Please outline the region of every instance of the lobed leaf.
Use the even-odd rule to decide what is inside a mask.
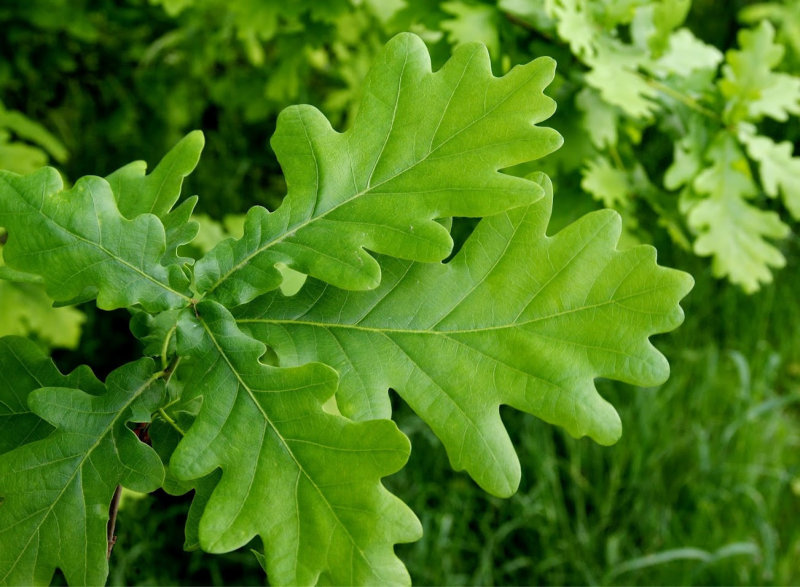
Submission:
[[[181,191],[183,180],[195,169],[204,145],[204,134],[200,131],[192,131],[173,147],[150,174],[146,175],[147,164],[143,161],[135,161],[119,169],[105,178],[112,187],[121,215],[131,220],[143,214],[153,214],[159,217],[164,225],[166,238],[165,264],[190,262],[191,259],[179,258],[176,253],[177,247],[190,242],[197,234],[200,225],[190,220],[192,212],[198,200],[196,196],[189,198],[176,207]]]
[[[694,244],[694,252],[700,256],[712,256],[712,269],[716,277],[726,277],[749,293],[757,291],[762,283],[768,283],[772,280],[771,267],[783,267],[786,261],[782,254],[768,239],[779,239],[787,236],[789,229],[776,212],[760,210],[746,201],[757,193],[757,188],[751,176],[747,162],[734,138],[722,130],[714,140],[706,155],[711,164],[694,179],[692,186],[695,193],[701,195],[702,199],[690,201],[686,206],[687,222],[698,236]]]
[[[195,367],[182,400],[201,397],[203,404],[197,418],[173,453],[169,469],[181,480],[199,479],[221,467],[222,475],[206,505],[199,525],[199,545],[208,552],[226,552],[247,544],[257,534],[265,544],[267,573],[272,584],[384,584],[409,583],[407,571],[392,550],[395,543],[417,540],[422,530],[413,513],[382,486],[379,479],[402,468],[411,450],[407,439],[389,419],[356,423],[323,410],[323,405],[334,393],[337,381],[336,372],[319,362],[292,368],[271,367],[258,361],[266,350],[263,344],[241,333],[227,309],[211,301],[197,304],[197,316],[187,309],[179,323],[179,353],[193,357]]]
[[[142,359],[117,369],[109,375],[102,396],[85,393],[102,391],[102,384],[87,377],[83,370],[67,377],[58,377],[54,367],[45,365],[41,378],[32,381],[17,368],[6,375],[15,378],[17,393],[29,391],[28,403],[33,413],[57,429],[44,439],[23,445],[0,456],[0,585],[40,585],[49,583],[56,568],[60,568],[70,585],[103,585],[108,572],[107,525],[111,500],[118,483],[141,492],[153,491],[161,485],[164,476],[163,465],[153,449],[142,443],[126,425],[128,421],[146,421],[163,396],[163,389],[151,359]],[[23,361],[41,366],[46,362],[19,343],[12,340],[11,345],[24,350]],[[61,387],[75,383],[85,383],[84,389]],[[41,387],[41,382],[58,386]],[[31,385],[42,388],[31,391]]]
[[[57,302],[83,301],[97,297],[98,307],[107,310],[139,304],[150,312],[186,305],[190,298],[189,281],[178,265],[162,266],[160,260],[166,249],[164,226],[156,216],[145,214],[128,221],[120,213],[110,186],[104,179],[90,176],[80,179],[72,189],[65,190],[57,170],[45,168],[25,177],[0,170],[0,225],[8,229],[8,241],[3,250],[5,262],[10,268],[42,276],[49,296]]]
[[[486,490],[503,497],[515,492],[520,476],[519,463],[499,415],[499,405],[509,405],[566,428],[574,436],[588,435],[604,445],[615,442],[622,431],[615,409],[598,394],[593,379],[603,376],[641,385],[656,385],[668,377],[668,363],[649,343],[648,336],[675,328],[683,318],[678,302],[693,284],[689,275],[655,265],[655,249],[641,245],[621,252],[614,249],[620,233],[620,217],[610,209],[589,214],[553,237],[544,236],[551,209],[551,186],[545,176],[540,177],[548,196],[535,204],[482,220],[456,257],[446,265],[382,259],[384,278],[379,288],[372,292],[349,293],[312,280],[292,299],[271,293],[237,310],[237,323],[273,348],[284,366],[319,360],[334,367],[342,377],[336,400],[343,414],[358,420],[390,417],[389,388],[395,389],[443,440],[454,469],[465,469]]]
[[[758,27],[751,30],[742,29],[737,36],[741,50],[731,50],[726,53],[726,63],[723,67],[723,78],[719,83],[723,96],[728,100],[726,104],[726,117],[728,122],[737,122],[745,120],[758,121],[767,116],[779,121],[786,121],[789,115],[800,115],[800,79],[793,75],[773,71],[783,59],[785,48],[781,45],[774,43],[774,27],[765,19]]]
[[[61,374],[48,356],[32,341],[16,336],[0,337],[0,428],[4,433],[0,438],[0,455],[25,444],[46,437],[53,429],[48,423],[37,415],[28,407],[27,399],[29,392],[42,387],[67,387],[84,389],[92,393],[102,392],[102,385],[94,376],[88,367],[81,367],[67,375]]]
[[[497,170],[545,156],[561,145],[560,135],[551,129],[534,126],[554,113],[554,102],[541,93],[554,76],[554,61],[545,57],[513,69],[502,78],[493,78],[486,48],[475,44],[461,46],[441,70],[432,74],[429,56],[423,42],[412,34],[401,34],[391,40],[380,54],[366,82],[364,96],[351,130],[337,134],[319,111],[309,106],[293,106],[281,112],[272,144],[287,179],[288,193],[281,206],[272,214],[257,206],[248,213],[242,239],[224,241],[196,264],[197,291],[228,306],[243,303],[277,287],[281,278],[274,265],[279,262],[345,289],[358,290],[375,288],[380,281],[380,265],[367,251],[424,262],[440,261],[449,255],[453,244],[448,231],[435,220],[453,216],[481,217],[533,202],[542,195],[539,186]]]
[[[748,153],[753,160],[759,163],[760,178],[766,194],[774,198],[781,194],[786,207],[795,220],[800,219],[800,173],[800,157],[793,157],[793,144],[787,140],[777,143],[765,136],[744,133],[742,137]]]

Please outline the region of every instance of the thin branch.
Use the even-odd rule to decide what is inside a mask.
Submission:
[[[107,559],[110,559],[111,553],[117,539],[115,532],[115,528],[122,490],[122,486],[118,485],[113,496],[109,512],[109,521],[107,527]]]

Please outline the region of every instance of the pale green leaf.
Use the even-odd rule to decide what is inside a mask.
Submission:
[[[667,51],[649,68],[658,75],[664,76],[672,74],[685,77],[697,70],[715,70],[723,59],[722,53],[715,47],[700,41],[689,29],[683,28],[669,36],[669,45]]]
[[[686,210],[688,224],[698,236],[694,244],[695,253],[702,256],[711,256],[714,275],[718,277],[726,277],[749,293],[757,291],[762,283],[769,283],[773,278],[769,267],[778,268],[785,266],[785,259],[779,250],[770,243],[768,239],[780,239],[787,236],[789,229],[775,212],[759,210],[746,201],[757,193],[757,188],[750,174],[748,163],[732,135],[722,131],[714,141],[706,155],[711,165],[696,177],[692,185],[694,192],[704,198],[690,201]]]
[[[786,121],[789,115],[800,115],[800,78],[787,74],[773,71],[782,61],[785,50],[783,46],[773,42],[774,30],[768,21],[763,21],[757,28],[750,30],[743,29],[737,34],[741,50],[729,50],[726,54],[726,63],[723,67],[724,78],[719,83],[723,96],[728,99],[726,106],[726,116],[731,123],[745,120],[757,121],[767,116],[779,121]]]
[[[258,361],[267,348],[241,332],[228,311],[215,302],[200,302],[195,312],[185,311],[179,324],[179,352],[191,356],[195,366],[182,399],[202,397],[202,409],[171,457],[170,470],[180,479],[198,479],[221,467],[222,476],[206,505],[199,526],[200,546],[208,552],[226,552],[245,545],[258,534],[264,542],[268,577],[273,584],[393,584],[410,582],[406,570],[392,550],[395,543],[417,540],[422,530],[413,513],[381,485],[380,478],[395,472],[405,464],[410,450],[408,440],[389,419],[356,423],[323,410],[323,404],[334,394],[337,378],[333,369],[318,363],[291,368],[270,367]]]
[[[7,376],[21,376],[13,382],[28,387],[17,392],[29,394],[27,401],[32,411],[57,429],[45,438],[0,455],[0,585],[40,585],[49,583],[56,568],[60,568],[70,585],[104,585],[108,571],[107,523],[112,496],[118,484],[143,492],[153,491],[162,484],[164,473],[160,460],[152,448],[140,442],[126,424],[138,414],[149,414],[163,397],[163,386],[149,358],[118,368],[108,376],[103,395],[89,395],[86,391],[96,392],[99,384],[93,381],[83,390],[58,386],[31,390],[28,386],[56,381],[29,381],[30,377],[13,370]],[[48,379],[59,379],[51,367]]]
[[[594,43],[602,30],[593,22],[589,8],[585,0],[554,0],[549,3],[548,10],[549,15],[555,20],[558,34],[560,38],[569,43],[571,49],[574,54],[584,58],[592,56],[595,52]]]
[[[577,106],[583,113],[583,126],[588,133],[594,146],[601,150],[618,144],[618,131],[620,114],[618,110],[601,99],[598,93],[586,85],[577,95],[575,101]]]
[[[59,347],[72,348],[76,347],[80,339],[82,325],[86,319],[83,313],[72,307],[53,307],[52,302],[41,285],[26,283],[12,283],[0,280],[0,336],[12,335],[33,336],[50,347]]]
[[[146,309],[156,311],[183,305],[190,299],[189,282],[178,265],[162,266],[160,260],[166,249],[165,231],[161,221],[155,215],[145,214],[128,221],[119,212],[110,186],[104,179],[90,176],[80,179],[72,189],[64,190],[61,178],[53,168],[44,168],[28,177],[0,171],[0,225],[8,229],[8,240],[3,252],[6,264],[11,268],[43,276],[49,297],[58,302],[83,301],[97,297],[98,308],[112,309],[140,304]]]
[[[638,72],[638,68],[646,64],[646,58],[633,48],[609,41],[597,44],[597,53],[586,60],[591,70],[586,74],[586,82],[597,90],[605,101],[617,107],[634,118],[648,118],[658,109],[658,104],[654,101],[657,95],[656,91]]]
[[[247,214],[244,237],[237,241],[224,241],[196,264],[197,291],[228,305],[242,303],[279,286],[280,276],[274,265],[278,262],[347,289],[374,289],[380,281],[379,263],[365,250],[425,262],[439,261],[449,255],[453,243],[448,231],[436,219],[457,216],[481,217],[535,201],[542,195],[539,186],[497,170],[542,157],[559,147],[562,138],[554,130],[534,126],[552,114],[555,103],[541,92],[554,76],[554,62],[546,57],[515,68],[500,79],[492,76],[486,48],[475,44],[460,46],[442,69],[432,74],[428,52],[419,37],[406,33],[393,38],[378,57],[365,84],[364,97],[351,130],[338,134],[319,111],[309,106],[295,106],[282,111],[271,143],[283,168],[289,190],[281,206],[272,214],[257,206]]]
[[[456,45],[474,42],[482,42],[487,48],[491,56],[496,59],[500,57],[500,43],[497,28],[497,9],[493,6],[485,4],[473,4],[456,0],[444,2],[440,5],[442,11],[454,17],[441,21],[440,25],[443,30],[447,32],[448,40],[451,44]]]
[[[615,168],[607,158],[600,156],[588,162],[582,172],[581,187],[603,203],[607,208],[617,208],[626,206],[631,194],[631,188],[627,173],[623,170]]]
[[[788,141],[776,143],[770,138],[759,135],[743,136],[748,153],[752,159],[759,163],[759,175],[765,192],[772,197],[776,197],[780,194],[786,207],[795,220],[800,220],[800,157],[793,157],[794,146]]]
[[[376,291],[352,293],[312,280],[292,299],[273,293],[237,310],[238,323],[275,350],[283,366],[319,360],[338,369],[341,379],[336,402],[344,415],[360,420],[390,416],[389,388],[396,390],[442,440],[455,469],[466,469],[483,488],[501,497],[514,493],[520,478],[520,465],[500,417],[500,405],[509,405],[567,429],[574,436],[588,435],[604,445],[617,441],[622,428],[615,409],[598,394],[593,380],[602,376],[641,385],[656,385],[668,377],[668,362],[649,342],[648,336],[675,328],[683,318],[678,302],[693,284],[689,275],[655,265],[655,249],[641,245],[621,252],[614,249],[620,233],[620,216],[611,210],[593,212],[552,237],[544,236],[551,209],[549,181],[542,177],[549,196],[533,205],[483,219],[457,256],[448,264],[421,264],[383,258],[384,279]]]

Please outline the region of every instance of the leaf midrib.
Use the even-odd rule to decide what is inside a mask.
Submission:
[[[286,228],[282,234],[270,240],[254,250],[222,276],[203,294],[203,298],[210,295],[232,275],[243,268],[256,256],[285,240],[314,222],[323,218],[344,206],[369,193],[375,193],[378,188],[402,176],[425,162],[437,151],[461,134],[484,119],[505,103],[533,81],[536,76],[532,75],[512,91],[505,96],[490,109],[485,111],[478,117],[454,133],[435,147],[429,149],[427,153],[417,161],[376,184],[372,185],[368,182],[366,187],[334,206],[316,216],[311,217]],[[318,202],[319,176],[317,172],[315,197]],[[302,115],[297,113],[307,137],[306,125]],[[387,143],[394,129],[394,124],[389,129],[386,138]],[[380,156],[376,161],[372,171],[379,163]],[[350,150],[348,145],[348,155],[351,161]],[[401,75],[401,80],[405,69],[405,64]],[[442,118],[447,114],[445,109]],[[280,208],[273,213],[279,213]],[[449,100],[446,108],[450,107]],[[317,210],[315,202],[314,212]],[[313,143],[308,142],[313,148]],[[316,166],[316,154],[314,160]],[[371,173],[369,179],[371,181]]]
[[[284,449],[294,462],[298,470],[308,481],[316,491],[331,514],[350,541],[353,546],[367,566],[378,574],[374,567],[354,538],[347,527],[340,519],[331,503],[327,499],[324,493],[303,466],[292,450],[289,444],[255,396],[254,392],[244,380],[223,349],[205,320],[199,316],[199,320],[220,356],[222,357],[230,370],[234,375],[239,383],[246,391],[250,399],[261,414],[264,420],[279,440]]]
[[[355,324],[327,322],[319,321],[270,318],[237,318],[236,322],[240,324],[264,324],[308,326],[318,328],[328,329],[335,328],[381,334],[405,334],[450,336],[454,334],[469,334],[504,330],[523,327],[572,314],[595,309],[622,302],[626,300],[658,291],[663,287],[655,286],[619,298],[611,299],[594,304],[584,305],[559,312],[519,322],[474,328],[448,329],[444,330],[379,327],[372,327]]]

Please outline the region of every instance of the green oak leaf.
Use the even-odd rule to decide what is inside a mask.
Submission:
[[[80,367],[68,375],[61,374],[50,358],[45,355],[41,348],[31,341],[17,336],[0,337],[0,430],[15,432],[0,436],[0,455],[24,444],[46,437],[53,429],[48,423],[30,410],[27,401],[28,393],[41,387],[67,387],[83,389],[93,394],[102,393],[103,387],[88,367]]]
[[[485,490],[506,497],[515,491],[520,478],[520,465],[500,417],[499,405],[509,405],[567,429],[574,436],[588,435],[604,445],[615,442],[621,434],[620,420],[614,408],[597,393],[593,379],[603,376],[641,385],[656,385],[668,377],[667,360],[649,343],[648,336],[674,329],[683,319],[678,302],[693,286],[690,275],[656,266],[654,248],[640,245],[621,252],[614,249],[620,234],[620,216],[610,209],[591,213],[554,236],[544,235],[551,211],[552,190],[547,176],[539,175],[548,196],[535,204],[483,219],[455,258],[447,264],[424,264],[382,258],[384,278],[378,289],[368,292],[346,292],[312,279],[294,298],[272,293],[236,310],[238,324],[274,349],[283,366],[318,361],[334,366],[342,377],[336,400],[343,415],[359,420],[390,417],[389,388],[396,390],[443,441],[454,469],[465,469]]]
[[[747,161],[735,139],[727,132],[721,131],[711,144],[705,158],[712,164],[702,171],[692,182],[693,192],[701,198],[687,199],[684,206],[688,224],[697,235],[694,245],[694,252],[701,256],[712,256],[712,271],[716,277],[727,277],[730,281],[739,285],[748,293],[756,292],[762,283],[772,282],[770,267],[779,268],[785,266],[785,259],[782,254],[768,239],[780,239],[788,236],[789,228],[775,212],[762,210],[748,203],[748,199],[754,197],[758,191],[751,175]]]
[[[777,143],[767,137],[754,134],[745,134],[741,137],[744,142],[748,153],[752,159],[759,163],[759,173],[762,185],[767,195],[774,198],[781,194],[784,204],[795,220],[800,220],[800,157],[793,157],[794,145],[788,141]]]
[[[132,220],[125,219],[120,213],[109,183],[98,177],[88,176],[80,179],[72,189],[64,190],[61,178],[56,169],[44,168],[26,177],[0,170],[0,225],[8,230],[8,243],[2,248],[5,261],[10,268],[43,276],[49,297],[58,302],[84,301],[96,297],[98,307],[109,310],[139,304],[148,311],[157,311],[186,305],[190,298],[189,281],[178,265],[162,266],[160,260],[166,249],[164,226],[156,216],[145,213]]]
[[[605,101],[617,107],[634,118],[649,118],[660,106],[654,101],[658,93],[638,72],[638,68],[646,64],[646,56],[632,47],[606,39],[597,43],[596,54],[586,59],[590,68],[585,77],[587,83],[596,89]]]
[[[183,401],[202,396],[201,411],[172,455],[169,468],[178,479],[197,480],[220,468],[223,474],[206,505],[198,527],[201,547],[208,552],[226,552],[247,544],[257,534],[265,544],[268,577],[273,584],[383,584],[409,583],[408,573],[393,551],[394,543],[417,540],[422,532],[414,513],[381,485],[380,478],[400,470],[409,456],[409,442],[390,419],[357,423],[323,410],[323,404],[334,394],[338,376],[330,367],[317,363],[291,368],[272,367],[259,362],[266,346],[240,332],[227,309],[209,300],[196,305],[197,315],[188,309],[179,322],[179,353],[191,356],[196,367],[186,384]]]
[[[758,121],[767,116],[779,121],[787,121],[789,114],[800,115],[800,79],[793,75],[773,71],[783,59],[785,48],[781,45],[774,43],[774,27],[765,19],[758,27],[751,30],[742,29],[737,36],[741,50],[729,50],[726,54],[726,63],[723,67],[723,79],[718,83],[723,95],[727,99],[725,116],[726,122],[733,123],[747,120]]]
[[[106,177],[115,195],[120,213],[129,220],[146,213],[154,214],[163,220],[173,208],[179,199],[184,178],[192,172],[198,163],[204,144],[204,137],[201,131],[193,131],[175,145],[150,174],[146,175],[147,165],[145,161],[137,161],[129,163]]]
[[[688,28],[682,28],[669,36],[669,43],[668,50],[657,60],[652,64],[651,71],[662,77],[672,74],[686,77],[692,72],[698,70],[716,70],[723,57],[722,53],[715,47],[700,40]]]
[[[607,157],[599,156],[588,162],[582,172],[581,187],[596,199],[603,202],[606,207],[619,209],[629,204],[632,189],[627,172],[614,167]]]
[[[497,25],[498,13],[494,6],[483,4],[473,4],[457,0],[441,3],[441,10],[453,17],[441,21],[441,29],[447,32],[448,40],[452,45],[456,45],[473,42],[480,42],[485,44],[491,56],[496,59],[500,57],[500,44]]]
[[[436,219],[454,216],[481,217],[530,203],[542,196],[539,186],[497,170],[545,156],[560,146],[562,137],[554,130],[535,126],[554,112],[554,102],[542,93],[554,75],[554,60],[545,57],[517,67],[501,78],[493,77],[486,48],[476,44],[462,45],[440,71],[432,74],[429,55],[422,40],[409,33],[394,37],[379,55],[365,83],[364,96],[352,128],[343,133],[335,132],[321,113],[311,106],[293,106],[281,112],[272,144],[286,177],[288,192],[281,206],[273,214],[257,206],[248,213],[242,239],[223,241],[196,264],[197,291],[226,305],[240,304],[277,287],[281,279],[276,262],[349,290],[373,289],[380,281],[380,265],[367,251],[419,261],[434,262],[446,258],[453,248],[450,234]]]
[[[142,413],[148,414],[156,408],[163,395],[163,385],[151,359],[143,359],[117,369],[108,376],[102,396],[86,393],[102,391],[102,384],[89,380],[84,390],[60,386],[78,382],[75,378],[86,378],[84,373],[59,379],[51,367],[44,381],[30,381],[16,369],[5,375],[20,374],[19,385],[58,384],[33,390],[28,396],[28,404],[33,412],[57,429],[45,438],[0,455],[0,585],[41,585],[49,583],[56,568],[60,568],[70,585],[104,585],[108,571],[107,525],[111,500],[118,483],[142,493],[152,491],[161,485],[164,475],[163,465],[154,450],[140,441],[126,423]]]
[[[580,57],[588,57],[594,54],[595,49],[594,45],[599,33],[599,28],[593,20],[590,7],[585,0],[562,0],[558,2],[550,2],[546,4],[550,15],[557,22],[557,32],[562,39],[569,43],[573,53]]]
[[[183,180],[195,169],[204,145],[204,137],[202,131],[193,131],[176,144],[164,157],[151,173],[146,175],[147,164],[143,161],[135,161],[124,166],[106,177],[113,190],[120,213],[125,217],[131,220],[142,214],[153,214],[159,217],[164,225],[167,243],[164,264],[191,262],[191,259],[177,257],[176,252],[177,247],[190,242],[197,234],[199,225],[189,220],[198,199],[196,196],[189,198],[176,207],[181,191]]]
[[[586,85],[576,96],[575,102],[577,107],[583,112],[583,126],[588,134],[594,146],[600,150],[617,144],[620,114],[618,109],[602,100],[597,92]]]

